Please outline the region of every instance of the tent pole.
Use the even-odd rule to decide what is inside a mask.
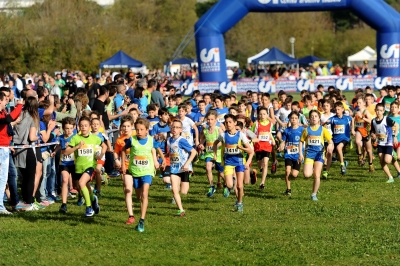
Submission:
[[[101,68],[99,68],[99,75],[101,78]]]
[[[299,68],[299,64],[297,64],[297,71],[296,69],[298,77],[299,78],[300,77]]]

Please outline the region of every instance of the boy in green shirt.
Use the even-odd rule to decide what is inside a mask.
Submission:
[[[82,117],[79,121],[79,128],[81,133],[74,136],[70,142],[64,153],[66,156],[74,152],[75,162],[75,172],[72,176],[74,181],[79,181],[79,186],[86,203],[86,209],[85,216],[90,217],[100,212],[100,208],[98,202],[98,198],[94,195],[89,183],[93,175],[94,169],[97,164],[97,160],[100,160],[104,155],[107,149],[106,143],[105,145],[98,136],[90,134],[91,127],[90,124],[90,119],[87,117]],[[97,144],[102,147],[101,153],[96,156],[95,148]]]

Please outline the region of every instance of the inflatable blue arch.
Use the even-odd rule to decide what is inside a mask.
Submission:
[[[400,50],[400,14],[383,0],[220,0],[205,14],[198,21],[195,26],[196,48],[199,65],[199,76],[201,82],[223,82],[227,81],[226,65],[226,55],[223,35],[250,12],[295,12],[316,11],[339,10],[350,10],[371,27],[377,31],[377,68],[379,77],[400,76],[400,68],[399,64]]]

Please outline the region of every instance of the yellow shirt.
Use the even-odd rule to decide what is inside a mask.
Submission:
[[[323,127],[322,128],[322,132],[320,138],[321,136],[321,143],[327,142],[331,140],[332,139],[332,135],[330,133],[327,128]],[[308,134],[307,128],[305,128],[302,133],[301,140],[303,142],[307,140]],[[313,131],[317,130],[320,125],[316,126],[310,126]]]

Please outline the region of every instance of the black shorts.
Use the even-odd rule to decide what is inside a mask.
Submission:
[[[368,142],[371,138],[369,134],[368,136],[364,137],[362,137],[362,141],[364,142]]]
[[[256,160],[259,161],[263,159],[264,158],[269,158],[271,153],[272,152],[262,151],[258,151],[254,153],[256,153]]]
[[[299,171],[301,166],[301,164],[297,161],[289,159],[285,159],[285,167],[290,166],[291,166],[292,170],[295,170]]]
[[[336,143],[334,143],[334,152],[336,152],[337,148],[338,145],[342,143],[343,145],[343,149],[341,150],[344,150],[348,144],[349,142],[344,140],[343,141]]]
[[[170,170],[170,166],[166,166],[165,170],[160,174],[160,178],[169,177],[171,175]]]
[[[36,158],[37,162],[42,163],[43,163],[43,161],[41,149],[40,147],[36,147],[35,150]]]
[[[85,173],[86,173],[91,177],[92,177],[94,170],[94,168],[92,167],[87,169],[82,173],[75,173],[72,175],[72,179],[76,181],[80,180],[81,176]]]
[[[378,145],[378,155],[379,153],[383,154],[392,155],[393,151],[393,146],[382,146]]]
[[[65,165],[60,165],[59,168],[60,172],[64,171],[68,172],[68,173],[73,175],[75,172],[75,165],[71,165],[63,166]]]
[[[179,173],[174,173],[176,174],[171,173],[171,175],[175,175],[180,177],[181,178],[181,182],[189,182],[189,176],[190,172],[183,172]]]

